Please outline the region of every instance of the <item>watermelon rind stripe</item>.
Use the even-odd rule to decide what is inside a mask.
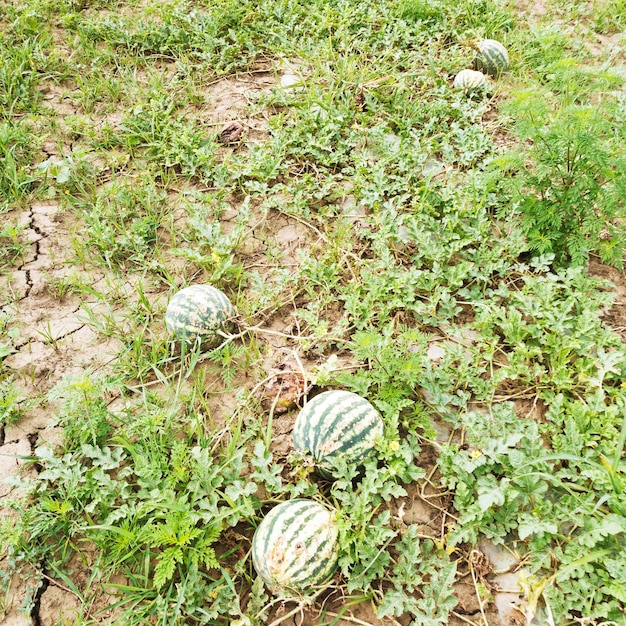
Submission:
[[[345,432],[352,428],[359,420],[363,411],[363,399],[355,395],[344,395],[335,399],[335,395],[331,391],[331,396],[328,401],[334,405],[327,411],[320,415],[321,427],[315,430],[315,437],[311,444],[314,451],[314,455],[318,456],[321,451],[320,449],[325,443],[341,434],[337,432],[339,426],[341,426],[341,431]]]
[[[509,65],[509,57],[506,49],[499,41],[488,39],[480,42],[477,45],[479,53],[475,60],[475,67],[493,76],[496,76],[507,69]]]
[[[313,586],[326,581],[336,568],[338,552],[335,545],[329,543],[328,546],[324,546],[324,551],[320,550],[321,553],[329,552],[328,556],[319,562],[319,565],[309,572],[307,578],[297,581],[301,584],[306,582]],[[328,551],[327,547],[331,547],[331,551]]]
[[[352,437],[344,441],[330,456],[338,456],[342,453],[350,451],[350,457],[352,461],[358,460],[371,449],[375,442],[377,436],[382,435],[383,429],[376,423],[372,422],[368,424],[362,424],[362,428],[356,431]],[[361,446],[358,442],[362,442]]]
[[[325,474],[332,473],[332,468],[337,466],[337,461],[341,460],[347,463],[358,463],[373,451],[376,438],[383,434],[383,423],[380,414],[366,399],[354,393],[342,390],[333,390],[322,393],[315,397],[304,407],[296,420],[293,432],[293,440],[295,449],[306,455],[310,455]]]
[[[350,429],[362,419],[364,413],[370,411],[369,403],[357,396],[354,398],[348,398],[343,402],[337,405],[335,409],[328,414],[325,425],[326,433],[335,433],[338,427],[345,431]],[[324,436],[324,433],[320,433],[320,437]]]
[[[312,451],[317,449],[321,444],[323,439],[334,429],[339,421],[352,413],[351,422],[358,418],[364,409],[374,410],[366,400],[351,392],[339,391],[327,391],[312,399],[303,409],[296,423],[294,437],[306,447]]]
[[[337,398],[333,396],[332,392],[324,392],[311,400],[302,410],[298,424],[303,427],[302,434],[303,443],[310,451],[313,455],[319,444],[319,439],[321,435],[321,424],[330,408],[337,403]]]
[[[307,420],[309,427],[308,431],[309,435],[308,439],[312,450],[315,455],[323,441],[333,430],[335,423],[345,415],[350,413],[354,407],[361,399],[355,394],[343,391],[328,391],[313,399],[311,407],[305,407],[304,411],[309,411]],[[322,396],[325,400],[320,404]]]
[[[476,71],[468,69],[463,69],[456,76],[453,83],[453,88],[464,90],[465,92],[481,90],[487,88],[486,76],[480,71]]]
[[[293,592],[304,593],[312,588],[325,582],[335,570],[338,552],[337,542],[338,530],[333,520],[332,514],[326,507],[312,500],[296,499],[278,505],[271,510],[262,521],[256,531],[252,543],[252,557],[255,568],[270,589],[283,595],[289,595]]]
[[[349,428],[341,424],[342,428],[340,432],[334,433],[340,437],[338,441],[331,441],[334,445],[332,450],[329,450],[326,456],[344,453],[351,451],[355,451],[361,448],[371,447],[377,434],[382,432],[379,421],[374,421],[370,415],[365,415],[358,421],[351,423]]]
[[[167,329],[181,339],[188,342],[193,342],[197,337],[206,338],[215,335],[215,331],[223,327],[226,320],[233,315],[233,308],[227,296],[216,288],[210,285],[193,285],[181,290],[172,297],[166,310],[165,321]]]

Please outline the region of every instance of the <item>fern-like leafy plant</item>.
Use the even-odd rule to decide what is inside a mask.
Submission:
[[[620,108],[617,102],[611,104],[611,95],[581,93],[584,89],[572,79],[556,75],[551,90],[521,92],[509,103],[509,111],[515,119],[514,130],[523,146],[514,157],[513,198],[521,213],[523,229],[531,251],[539,254],[554,253],[556,263],[585,264],[590,252],[597,251],[603,261],[622,267],[625,242],[624,226],[621,222],[626,204],[626,162],[620,128]],[[607,106],[597,107],[593,101],[599,97],[605,98]]]

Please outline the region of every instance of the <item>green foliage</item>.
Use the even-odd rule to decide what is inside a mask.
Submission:
[[[75,26],[81,37],[90,42],[102,41],[111,47],[128,50],[132,54],[145,56],[158,55],[191,57],[196,62],[209,64],[222,73],[244,68],[258,51],[245,29],[233,28],[253,17],[246,6],[235,1],[220,2],[211,10],[190,9],[186,6],[165,5],[160,12],[159,19],[138,20],[134,17],[129,18],[120,16],[80,20]]]
[[[375,398],[374,404],[383,412],[388,432],[396,432],[400,426],[410,432],[418,428],[429,428],[429,421],[424,421],[416,401],[419,396],[418,381],[422,380],[428,365],[426,357],[427,336],[415,329],[401,329],[396,334],[394,325],[390,324],[380,332],[366,331],[355,333],[350,348],[353,355],[363,361],[364,368],[354,373],[345,373],[338,376],[337,381],[350,390],[362,396]]]
[[[594,26],[594,30],[601,33],[614,33],[623,32],[626,22],[626,3],[622,0],[608,1],[600,2],[597,11],[594,15],[595,22]]]
[[[383,504],[407,495],[403,485],[424,478],[424,470],[416,465],[420,449],[415,437],[409,434],[403,442],[390,441],[381,452],[385,467],[379,467],[374,460],[366,461],[362,478],[354,486],[355,468],[344,467],[344,475],[333,484],[331,494],[340,506],[338,523],[340,548],[339,566],[346,579],[348,593],[358,591],[374,594],[378,617],[410,615],[414,624],[432,625],[445,623],[457,602],[452,588],[456,575],[456,564],[450,561],[447,555],[436,549],[432,541],[419,541],[419,525],[410,525],[400,535],[391,520],[391,511]],[[391,584],[392,588],[381,591],[380,580]]]
[[[482,356],[499,366],[493,377],[495,383],[505,380],[520,381],[529,389],[576,392],[588,387],[601,388],[605,384],[615,384],[624,373],[623,350],[620,338],[604,327],[600,318],[601,310],[612,302],[612,294],[600,290],[603,283],[587,276],[582,268],[561,269],[557,274],[533,272],[522,275],[515,287],[501,286],[491,292],[489,302],[481,306],[476,316],[475,327],[481,330]],[[500,358],[507,360],[505,365],[500,364]]]
[[[161,162],[166,169],[172,168],[188,176],[197,176],[203,180],[210,181],[212,176],[215,157],[216,140],[213,133],[209,134],[192,122],[186,121],[181,113],[176,113],[180,103],[165,94],[156,93],[147,103],[138,105],[124,117],[122,132],[116,138],[116,143],[120,141],[131,154],[140,149],[147,158]]]
[[[62,393],[67,398],[62,412],[67,444],[75,443],[62,454],[45,447],[36,449],[36,459],[41,469],[34,480],[24,482],[34,499],[22,512],[21,535],[16,533],[14,549],[22,550],[22,558],[44,556],[51,567],[61,567],[73,550],[80,550],[80,541],[88,539],[101,549],[101,566],[126,572],[133,578],[141,571],[148,554],[150,565],[141,586],[126,588],[127,602],[132,606],[139,597],[150,598],[153,608],[180,615],[192,614],[197,608],[202,594],[215,598],[214,589],[221,584],[228,587],[220,568],[223,551],[219,557],[214,548],[226,529],[252,517],[260,505],[254,494],[258,487],[256,482],[241,480],[250,464],[241,441],[237,441],[231,454],[213,453],[210,439],[198,443],[173,436],[177,424],[162,406],[150,403],[142,407],[142,426],[132,423],[137,419],[132,410],[118,416],[108,410],[105,398],[112,381],[84,378],[58,390],[52,397]],[[175,586],[193,584],[196,588],[183,599],[170,596]],[[106,444],[106,434],[113,423],[118,425],[116,437]]]
[[[238,261],[238,253],[240,248],[250,234],[249,226],[250,218],[250,198],[246,197],[238,209],[234,225],[228,234],[224,233],[219,218],[228,205],[224,202],[215,202],[212,197],[200,195],[185,198],[185,204],[189,217],[189,231],[181,242],[186,245],[170,250],[171,254],[185,259],[201,268],[206,274],[206,282],[212,283],[240,278],[243,272],[241,265]]]
[[[516,119],[514,130],[522,141],[531,143],[531,147],[519,155],[520,162],[513,178],[514,192],[513,198],[522,215],[522,225],[532,251],[539,254],[553,253],[557,263],[571,262],[580,265],[587,260],[590,252],[598,251],[603,261],[622,267],[624,232],[620,220],[626,198],[626,187],[624,153],[618,146],[616,131],[623,116],[617,102],[608,100],[602,108],[588,101],[587,93],[604,85],[604,80],[594,86],[590,81],[597,79],[566,64],[553,66],[548,89],[530,89],[520,93],[509,104],[508,111]]]
[[[201,529],[196,527],[191,516],[188,511],[183,510],[174,512],[172,516],[167,517],[157,525],[145,525],[142,530],[144,541],[153,547],[161,549],[154,572],[154,584],[158,591],[173,578],[177,564],[183,564],[191,569],[197,569],[200,564],[208,569],[220,567],[214,550],[211,546],[218,540],[222,529],[218,526],[214,527],[206,526]]]
[[[47,58],[50,41],[49,37],[40,33],[34,33],[23,40],[19,37],[11,37],[6,41],[0,41],[0,86],[0,120],[5,121],[9,120],[15,115],[35,107],[39,99],[35,86],[42,78],[42,70],[48,63]]]
[[[19,121],[15,122],[9,120],[0,122],[0,214],[8,209],[13,203],[17,204],[22,202],[24,198],[30,190],[36,178],[30,174],[28,167],[31,163],[34,154],[36,139],[31,128],[27,122]],[[7,228],[6,224],[3,229]]]
[[[95,198],[89,198],[89,202],[77,202],[81,210],[81,214],[88,227],[88,236],[80,238],[78,245],[86,247],[89,251],[89,256],[101,260],[106,267],[125,270],[129,270],[136,266],[143,267],[153,259],[157,252],[157,233],[165,221],[166,212],[167,194],[148,177],[139,182],[121,176],[95,192]]]
[[[450,561],[448,555],[437,549],[431,540],[421,540],[419,536],[419,525],[411,524],[403,533],[395,548],[398,554],[390,574],[394,589],[385,591],[377,612],[377,617],[382,618],[390,616],[399,617],[406,614],[411,615],[412,620],[411,624],[415,626],[433,626],[447,623],[451,612],[456,606],[458,601],[454,595],[452,586],[456,578],[456,563]]]
[[[20,421],[23,416],[26,407],[22,394],[18,388],[15,381],[11,376],[4,378],[0,378],[0,426],[10,425]],[[3,350],[7,350],[3,344],[0,344],[0,358],[2,358]]]
[[[570,453],[548,454],[543,440],[554,434],[552,425],[539,429],[534,421],[521,422],[509,407],[499,405],[488,415],[470,414],[463,416],[470,448],[464,451],[453,446],[444,450],[440,458],[440,466],[447,482],[455,491],[455,505],[461,515],[449,538],[451,542],[474,540],[478,532],[499,542],[514,534],[518,539],[518,546],[526,554],[531,572],[544,574],[536,584],[542,591],[547,604],[556,615],[572,618],[580,611],[590,618],[619,619],[623,595],[619,586],[610,583],[613,569],[622,567],[623,563],[612,562],[607,564],[604,559],[624,541],[623,504],[624,495],[621,483],[611,488],[610,480],[616,471],[599,463],[597,451],[590,452],[588,447],[581,457]],[[568,415],[583,409],[592,423],[623,420],[623,413],[602,407],[591,401],[568,409]],[[613,427],[603,432],[601,448],[611,446]],[[566,429],[573,434],[575,427],[567,417]],[[557,563],[552,574],[545,574],[554,564],[555,557]],[[623,453],[623,441],[616,456]],[[618,406],[623,411],[623,399]],[[592,417],[588,411],[597,411]]]
[[[111,415],[108,409],[106,394],[116,388],[117,381],[115,379],[100,381],[95,381],[88,373],[64,380],[52,389],[49,396],[52,401],[63,399],[63,411],[59,417],[59,423],[64,429],[65,440],[64,444],[67,450],[73,451],[80,449],[82,445],[101,446],[105,444],[108,434],[112,431],[114,423],[111,419]]]
[[[398,15],[407,22],[412,24],[417,23],[424,23],[432,26],[443,20],[445,16],[444,9],[444,3],[438,2],[429,2],[425,0],[405,0],[397,4]]]
[[[82,195],[86,193],[94,178],[94,169],[80,149],[79,149],[61,158],[50,158],[38,163],[37,170],[43,182],[48,185],[47,196],[53,198],[59,190],[66,194]]]
[[[14,326],[15,318],[8,305],[0,314],[0,332],[3,340],[0,344],[0,373],[5,374],[2,363],[4,358],[15,352],[15,347],[19,334],[19,329]]]
[[[22,233],[26,229],[26,225],[19,225],[15,221],[5,222],[5,223],[0,230],[0,267],[12,266],[23,256],[28,247],[28,243],[24,243]]]
[[[25,208],[41,194],[59,206],[59,230],[71,223],[72,247],[50,269],[48,296],[75,300],[86,325],[117,352],[102,377],[86,371],[55,386],[47,398],[49,412],[65,437],[58,449],[37,446],[30,461],[39,472],[29,480],[13,479],[28,495],[9,503],[19,515],[2,525],[3,565],[13,573],[29,562],[74,589],[86,617],[97,584],[118,595],[111,609],[124,626],[144,623],[261,626],[302,608],[283,607],[256,581],[248,555],[252,535],[266,507],[295,496],[311,497],[338,508],[341,548],[336,597],[330,589],[318,597],[324,623],[336,622],[334,598],[345,597],[341,615],[360,602],[371,602],[379,620],[428,625],[449,623],[456,601],[455,585],[467,566],[467,549],[486,537],[515,551],[523,564],[527,616],[548,623],[623,621],[624,589],[624,389],[626,358],[623,342],[610,328],[611,286],[587,276],[583,262],[596,253],[619,267],[622,260],[626,99],[608,47],[597,71],[589,53],[602,40],[578,25],[613,33],[620,29],[623,2],[555,2],[535,28],[500,0],[356,0],[169,2],[0,0],[0,213],[0,267],[15,270],[25,250]],[[289,415],[268,411],[263,393],[287,354],[317,387],[340,387],[366,396],[384,416],[385,435],[362,468],[341,467],[338,481],[323,480],[290,451]],[[168,295],[181,285],[201,282],[226,287],[239,311],[232,335],[215,351],[181,350],[167,336],[162,319]],[[502,40],[511,52],[511,69],[484,99],[468,99],[451,89],[452,77],[473,60],[471,42],[484,36]],[[7,358],[0,373],[0,425],[18,421],[31,406]],[[402,512],[413,494],[427,492],[437,508],[455,507],[443,525],[408,523]],[[218,129],[228,115],[243,121],[246,130],[239,144],[222,145]],[[0,360],[20,349],[12,320],[0,324]],[[79,589],[72,578],[77,556],[90,561],[93,588]],[[298,74],[297,86],[280,85],[288,73]],[[32,609],[40,574],[24,605]]]
[[[533,421],[519,422],[510,405],[496,405],[490,414],[470,413],[463,415],[462,420],[468,434],[468,443],[472,449],[460,450],[453,444],[442,449],[439,462],[446,484],[455,490],[455,507],[462,515],[448,539],[454,544],[464,541],[476,542],[479,533],[491,538],[501,539],[519,524],[519,514],[527,510],[531,512],[550,485],[546,482],[547,468],[537,467],[535,474],[527,473],[527,461],[543,453],[537,425]],[[533,531],[541,534],[546,530],[536,525]],[[557,530],[552,523],[553,532]]]

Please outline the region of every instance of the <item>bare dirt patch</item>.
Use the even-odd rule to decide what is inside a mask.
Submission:
[[[267,122],[262,114],[254,114],[252,110],[259,97],[264,94],[268,94],[277,84],[275,71],[272,65],[263,65],[249,72],[227,77],[221,78],[203,88],[206,105],[200,111],[200,118],[216,127],[216,131],[221,129],[228,121],[239,121],[244,127],[244,140],[248,143],[253,144],[264,140],[267,136]]]
[[[609,281],[612,286],[615,296],[614,302],[610,308],[604,312],[603,319],[606,325],[614,331],[619,334],[622,340],[626,340],[626,273],[614,267],[600,263],[597,259],[591,258],[589,265],[589,272],[594,277]]]
[[[27,397],[34,398],[46,392],[63,377],[90,368],[99,368],[112,358],[108,342],[102,340],[87,324],[81,311],[81,302],[77,297],[61,293],[58,285],[66,279],[70,270],[65,261],[68,250],[72,249],[71,238],[67,229],[67,217],[56,204],[34,205],[19,218],[27,225],[25,235],[30,245],[21,265],[1,279],[3,292],[10,295],[10,300],[3,304],[19,322],[19,339],[16,352],[6,358],[5,364],[21,381]]]

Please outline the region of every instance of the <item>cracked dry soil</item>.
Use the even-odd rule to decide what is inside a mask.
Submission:
[[[96,292],[107,293],[113,288],[105,272],[90,271],[77,277],[78,265],[72,255],[72,237],[77,236],[75,218],[58,203],[50,200],[9,215],[23,230],[20,236],[28,248],[18,264],[3,271],[0,277],[0,309],[18,322],[19,336],[14,352],[4,359],[3,366],[16,380],[24,402],[23,418],[16,423],[0,427],[0,517],[16,515],[6,502],[23,496],[23,490],[12,485],[13,479],[34,477],[38,466],[27,461],[39,446],[55,447],[62,442],[62,431],[54,422],[55,407],[49,403],[30,401],[43,398],[61,379],[86,372],[97,373],[114,361],[121,347],[116,340],[105,338],[88,323],[101,313],[114,317],[123,312],[124,302],[106,308],[96,296],[76,295],[66,286],[77,278]],[[82,604],[75,592],[50,572],[32,569],[12,579],[0,615],[0,624],[11,626],[52,626],[65,620],[72,624]],[[207,96],[213,107],[205,113],[218,122],[240,113],[249,102],[248,97],[268,89],[275,81],[273,71],[261,70],[247,77],[225,78],[209,86]],[[58,86],[50,84],[42,87],[44,105],[50,107],[58,117],[81,114]],[[89,549],[69,564],[73,584],[83,592],[90,588],[92,575]],[[302,230],[298,224],[286,224],[279,218],[280,227],[290,231],[282,239],[282,246],[290,255],[303,241]],[[111,615],[105,608],[115,600],[102,588],[91,604],[90,613],[99,615],[98,620],[106,624]],[[71,153],[73,145],[60,146],[53,137],[43,142],[40,162],[50,158],[62,158],[61,152]],[[249,142],[257,140],[265,134],[264,119],[243,117]],[[133,281],[141,278],[130,274],[122,289],[130,301],[134,296]],[[252,252],[262,258],[263,243],[255,241]],[[94,124],[117,123],[115,118],[91,119]],[[145,293],[156,301],[166,293],[162,290]]]
[[[28,399],[41,398],[64,377],[107,368],[120,348],[116,341],[104,338],[89,323],[89,316],[103,309],[101,301],[84,294],[80,297],[60,287],[79,270],[70,262],[75,225],[71,214],[52,201],[33,205],[17,215],[29,247],[21,262],[0,276],[0,308],[9,311],[19,324],[19,341],[14,353],[4,359],[4,364],[21,386],[22,397]],[[502,555],[486,542],[475,555],[467,555],[475,570],[462,570],[456,588],[459,604],[449,626],[479,623],[484,616],[491,626],[512,626],[523,623],[523,614],[516,609],[520,601],[511,577],[493,577],[493,563],[502,562]],[[53,626],[61,622],[73,623],[82,603],[77,594],[52,572],[33,568],[12,579],[0,624],[7,626]],[[38,467],[26,461],[40,445],[58,446],[63,435],[52,419],[56,408],[47,403],[34,403],[25,407],[23,420],[0,429],[0,517],[16,514],[5,503],[20,496],[20,489],[11,485],[11,478],[35,476]],[[229,121],[242,112],[250,92],[260,93],[272,86],[274,73],[266,70],[244,80],[225,79],[211,85],[209,95],[214,107],[205,114],[216,122]],[[447,501],[436,493],[421,492],[412,485],[405,500],[398,502],[394,515],[401,523],[419,523],[436,537],[445,521]],[[272,233],[287,265],[297,263],[295,251],[315,243],[315,235],[297,222],[279,214],[267,230]],[[611,279],[618,296],[612,308],[606,312],[605,321],[626,339],[626,279],[623,273],[593,261],[590,269],[594,275]],[[87,547],[81,554],[72,557],[68,567],[74,584],[81,593],[91,589],[93,553]],[[103,588],[95,591],[89,612],[102,624],[110,623],[114,613],[106,608],[116,600]],[[355,607],[336,622],[339,626],[360,623],[376,626],[390,622],[378,620],[369,606],[365,603]],[[289,451],[289,435],[294,417],[286,414],[275,419],[276,434],[275,451],[278,458],[286,457]],[[264,270],[266,242],[256,239],[246,242],[248,266]],[[471,577],[477,572],[491,587],[496,602],[481,608]],[[261,140],[266,132],[264,119],[239,117],[245,124],[248,141]],[[61,115],[78,113],[66,102],[60,90],[50,90],[45,99]],[[282,623],[313,626],[319,622],[318,614],[305,611]],[[106,273],[92,274],[85,281],[104,293],[109,288]],[[342,597],[330,597],[326,608],[329,616],[342,610]],[[427,471],[436,471],[436,454],[431,450],[425,453],[424,463]],[[60,154],[53,141],[44,144],[41,160]],[[133,294],[133,277],[129,275],[126,287],[129,294]],[[122,304],[102,313],[114,315],[121,312]],[[290,610],[286,607],[278,607],[273,617]],[[273,349],[280,352],[281,342],[271,341]],[[122,576],[109,580],[111,584],[125,582]],[[148,293],[153,298],[163,297],[163,291]]]
[[[42,397],[65,376],[100,370],[112,359],[116,348],[111,342],[103,340],[85,321],[83,306],[99,304],[58,292],[54,285],[74,270],[65,263],[71,243],[65,215],[56,204],[35,204],[18,216],[29,245],[20,265],[0,278],[0,292],[4,297],[0,305],[18,321],[19,337],[14,353],[5,358],[4,365],[14,376],[26,401],[23,420],[0,429],[0,517],[16,514],[6,504],[6,499],[20,498],[21,490],[11,485],[10,478],[35,476],[37,466],[26,461],[38,447],[46,444],[55,447],[61,440],[61,432],[53,420],[54,406],[29,401]],[[56,624],[71,607],[78,607],[78,597],[57,585],[51,585],[48,572],[33,569],[12,581],[8,596],[8,610],[0,623],[15,626]],[[29,614],[25,614],[20,607],[33,606]]]

